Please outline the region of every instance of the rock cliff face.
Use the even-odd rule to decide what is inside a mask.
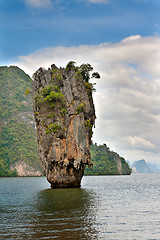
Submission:
[[[47,70],[41,68],[33,75],[33,81],[34,114],[37,128],[38,153],[48,180],[51,184],[51,188],[64,187],[80,187],[81,180],[84,172],[85,166],[91,164],[90,159],[90,148],[92,133],[92,128],[95,122],[95,111],[92,96],[93,84],[89,83],[89,74],[92,69],[89,64],[84,64],[79,67],[75,67],[71,61],[66,68],[57,68],[54,64]]]
[[[22,161],[20,161],[16,162],[17,163],[11,165],[10,169],[13,171],[14,170],[16,170],[17,174],[17,176],[25,177],[28,176],[26,177],[31,176],[37,176],[35,177],[43,176],[42,172],[38,170],[36,170],[32,167],[30,166],[26,163]]]

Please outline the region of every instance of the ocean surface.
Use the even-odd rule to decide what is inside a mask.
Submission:
[[[81,189],[50,189],[50,186],[45,177],[30,177],[8,178],[0,178],[0,239],[16,239],[20,240],[37,239],[75,239],[79,240],[84,239],[89,240],[100,239],[125,240],[136,239],[141,240],[145,239],[156,240],[160,239],[160,175],[134,174],[130,176],[87,176],[83,177]]]

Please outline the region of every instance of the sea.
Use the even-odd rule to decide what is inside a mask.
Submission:
[[[84,176],[82,180],[81,188],[65,189],[51,189],[45,177],[30,177],[0,178],[0,239],[14,239],[23,240],[34,239],[34,240],[41,239],[47,240],[54,239],[97,240],[101,239],[124,240],[160,240],[160,174],[133,174],[129,176]]]

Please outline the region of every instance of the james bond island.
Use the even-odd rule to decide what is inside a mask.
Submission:
[[[83,64],[79,67],[75,67],[75,62],[72,61],[67,64],[66,68],[57,68],[54,64],[47,70],[39,68],[33,76],[33,88],[34,110],[35,122],[36,120],[38,147],[38,153],[48,181],[50,182],[52,188],[75,187],[80,187],[81,181],[86,165],[91,165],[90,147],[92,135],[92,129],[95,123],[95,110],[92,96],[92,92],[95,90],[93,84],[89,82],[90,78],[100,78],[99,72],[90,73],[94,70],[90,64]]]

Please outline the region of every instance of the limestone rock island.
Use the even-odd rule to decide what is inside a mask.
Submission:
[[[48,181],[50,182],[52,188],[71,187],[80,187],[81,181],[84,171],[86,165],[91,165],[90,154],[90,148],[92,133],[92,128],[95,123],[95,110],[93,102],[92,93],[94,90],[93,84],[89,82],[90,77],[100,78],[99,74],[95,71],[92,75],[90,74],[93,69],[90,64],[83,64],[79,67],[75,67],[75,62],[72,61],[67,64],[66,68],[58,68],[53,64],[47,71],[43,68],[39,68],[33,76],[33,87],[34,113],[37,129],[38,153]]]

